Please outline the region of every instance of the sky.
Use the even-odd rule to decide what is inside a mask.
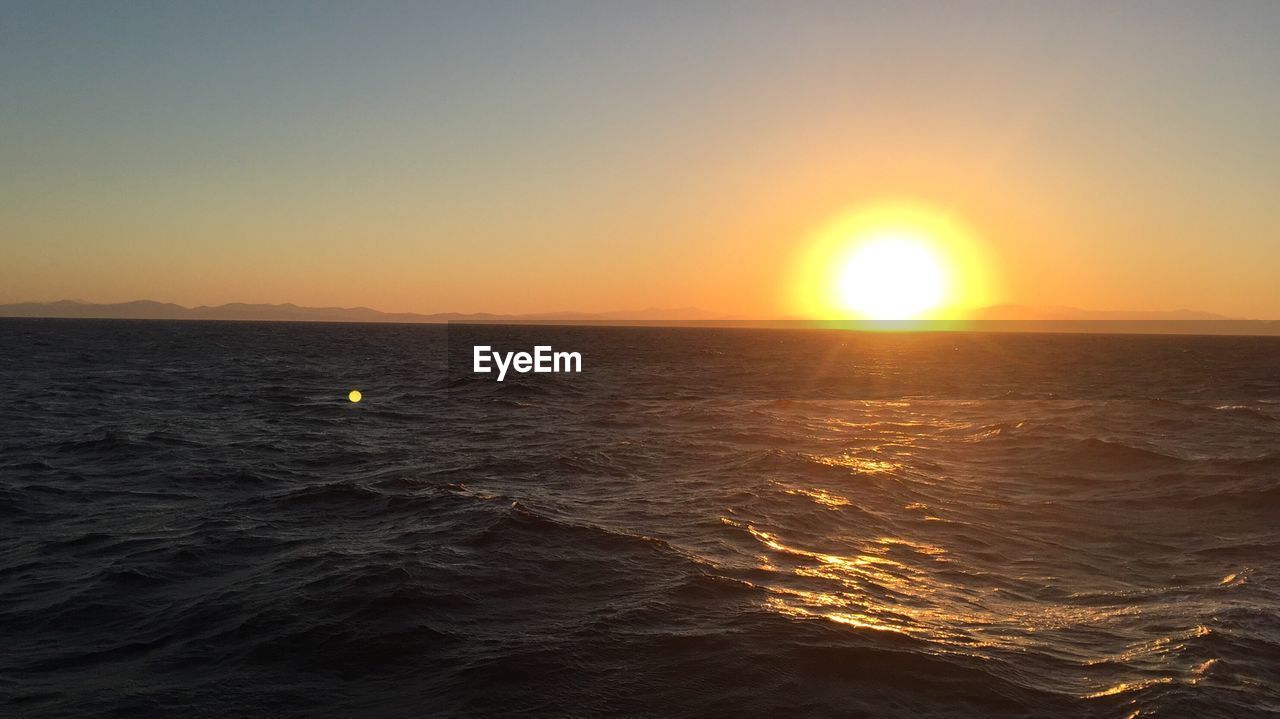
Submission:
[[[835,219],[885,201],[907,200],[961,221],[985,257],[985,301],[1130,310],[1195,309],[1254,319],[1280,316],[1280,2],[1083,2],[525,2],[4,2],[0,17],[0,302],[151,299],[193,305],[239,301],[373,307],[389,311],[533,312],[694,306],[744,317],[787,314],[801,256]]]

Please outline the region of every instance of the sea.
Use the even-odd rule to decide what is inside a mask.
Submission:
[[[0,715],[18,717],[158,716],[279,717],[1280,717],[1280,337],[668,327],[482,327],[494,344],[581,351],[581,373],[516,375],[502,382],[467,371],[473,328],[429,325],[0,319]]]

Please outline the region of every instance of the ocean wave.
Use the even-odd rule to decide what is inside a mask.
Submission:
[[[1273,511],[1280,499],[1277,405],[1254,398],[1090,400],[1130,389],[1092,385],[1067,400],[1014,384],[1002,400],[812,401],[764,396],[674,400],[642,370],[629,375],[635,396],[601,396],[580,385],[450,379],[443,370],[443,328],[159,325],[116,331],[41,329],[22,342],[44,341],[56,360],[0,363],[0,374],[27,390],[0,425],[0,517],[9,529],[0,558],[0,712],[20,716],[203,714],[290,716],[413,715],[837,716],[1263,716],[1280,713],[1274,678],[1280,670],[1280,540]],[[740,382],[771,388],[787,376],[744,361],[734,368]],[[626,339],[636,349],[672,358],[670,347]],[[359,405],[345,399],[353,385],[367,392]],[[1077,360],[1106,351],[1089,344]]]

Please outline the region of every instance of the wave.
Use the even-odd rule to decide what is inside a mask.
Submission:
[[[20,716],[203,714],[291,716],[441,715],[810,716],[1266,716],[1280,707],[1272,679],[1280,669],[1280,540],[1273,511],[1280,500],[1277,406],[1260,398],[1181,400],[1204,367],[1202,353],[1163,387],[1129,388],[1092,376],[1074,393],[1008,377],[1004,399],[856,401],[787,399],[787,374],[768,364],[814,347],[802,332],[793,335],[733,365],[741,396],[678,400],[642,366],[618,365],[634,393],[602,395],[597,384],[475,381],[446,375],[438,327],[129,325],[128,332],[34,324],[22,346],[57,350],[57,357],[35,365],[0,343],[0,375],[26,389],[0,422],[0,517],[8,530],[0,562],[0,712]],[[1031,338],[1054,346],[1052,365],[1009,365],[1029,379],[1074,363],[1142,367],[1142,342],[1109,359],[1097,340]],[[608,336],[674,365],[679,349],[616,330]],[[920,385],[960,392],[967,359],[947,349],[953,376],[921,377]],[[1219,386],[1269,386],[1272,364],[1261,363]],[[873,362],[850,355],[851,368],[897,377],[890,354]],[[693,367],[678,392],[717,386]],[[709,339],[687,335],[720,352],[733,333]],[[351,386],[369,390],[358,406],[344,399]],[[1138,393],[1171,399],[1091,400]],[[898,353],[928,341],[896,338]]]

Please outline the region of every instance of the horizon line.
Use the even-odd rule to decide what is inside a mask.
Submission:
[[[1236,318],[1188,310],[1145,312],[1083,310],[1063,307],[1039,308],[1005,304],[971,310],[981,316],[895,320],[877,320],[842,317],[747,317],[715,314],[695,307],[597,312],[566,311],[533,313],[455,312],[387,312],[367,307],[311,307],[288,303],[230,303],[189,307],[176,303],[142,299],[116,303],[97,303],[75,300],[0,304],[1,318],[165,321],[291,322],[357,324],[526,324],[578,326],[661,326],[799,329],[828,329],[911,332],[962,331],[977,332],[1057,332],[1119,334],[1147,334],[1280,335],[1280,321]],[[1022,311],[1024,316],[984,316],[1003,311]],[[1053,312],[1075,314],[1071,316],[1052,316]]]

